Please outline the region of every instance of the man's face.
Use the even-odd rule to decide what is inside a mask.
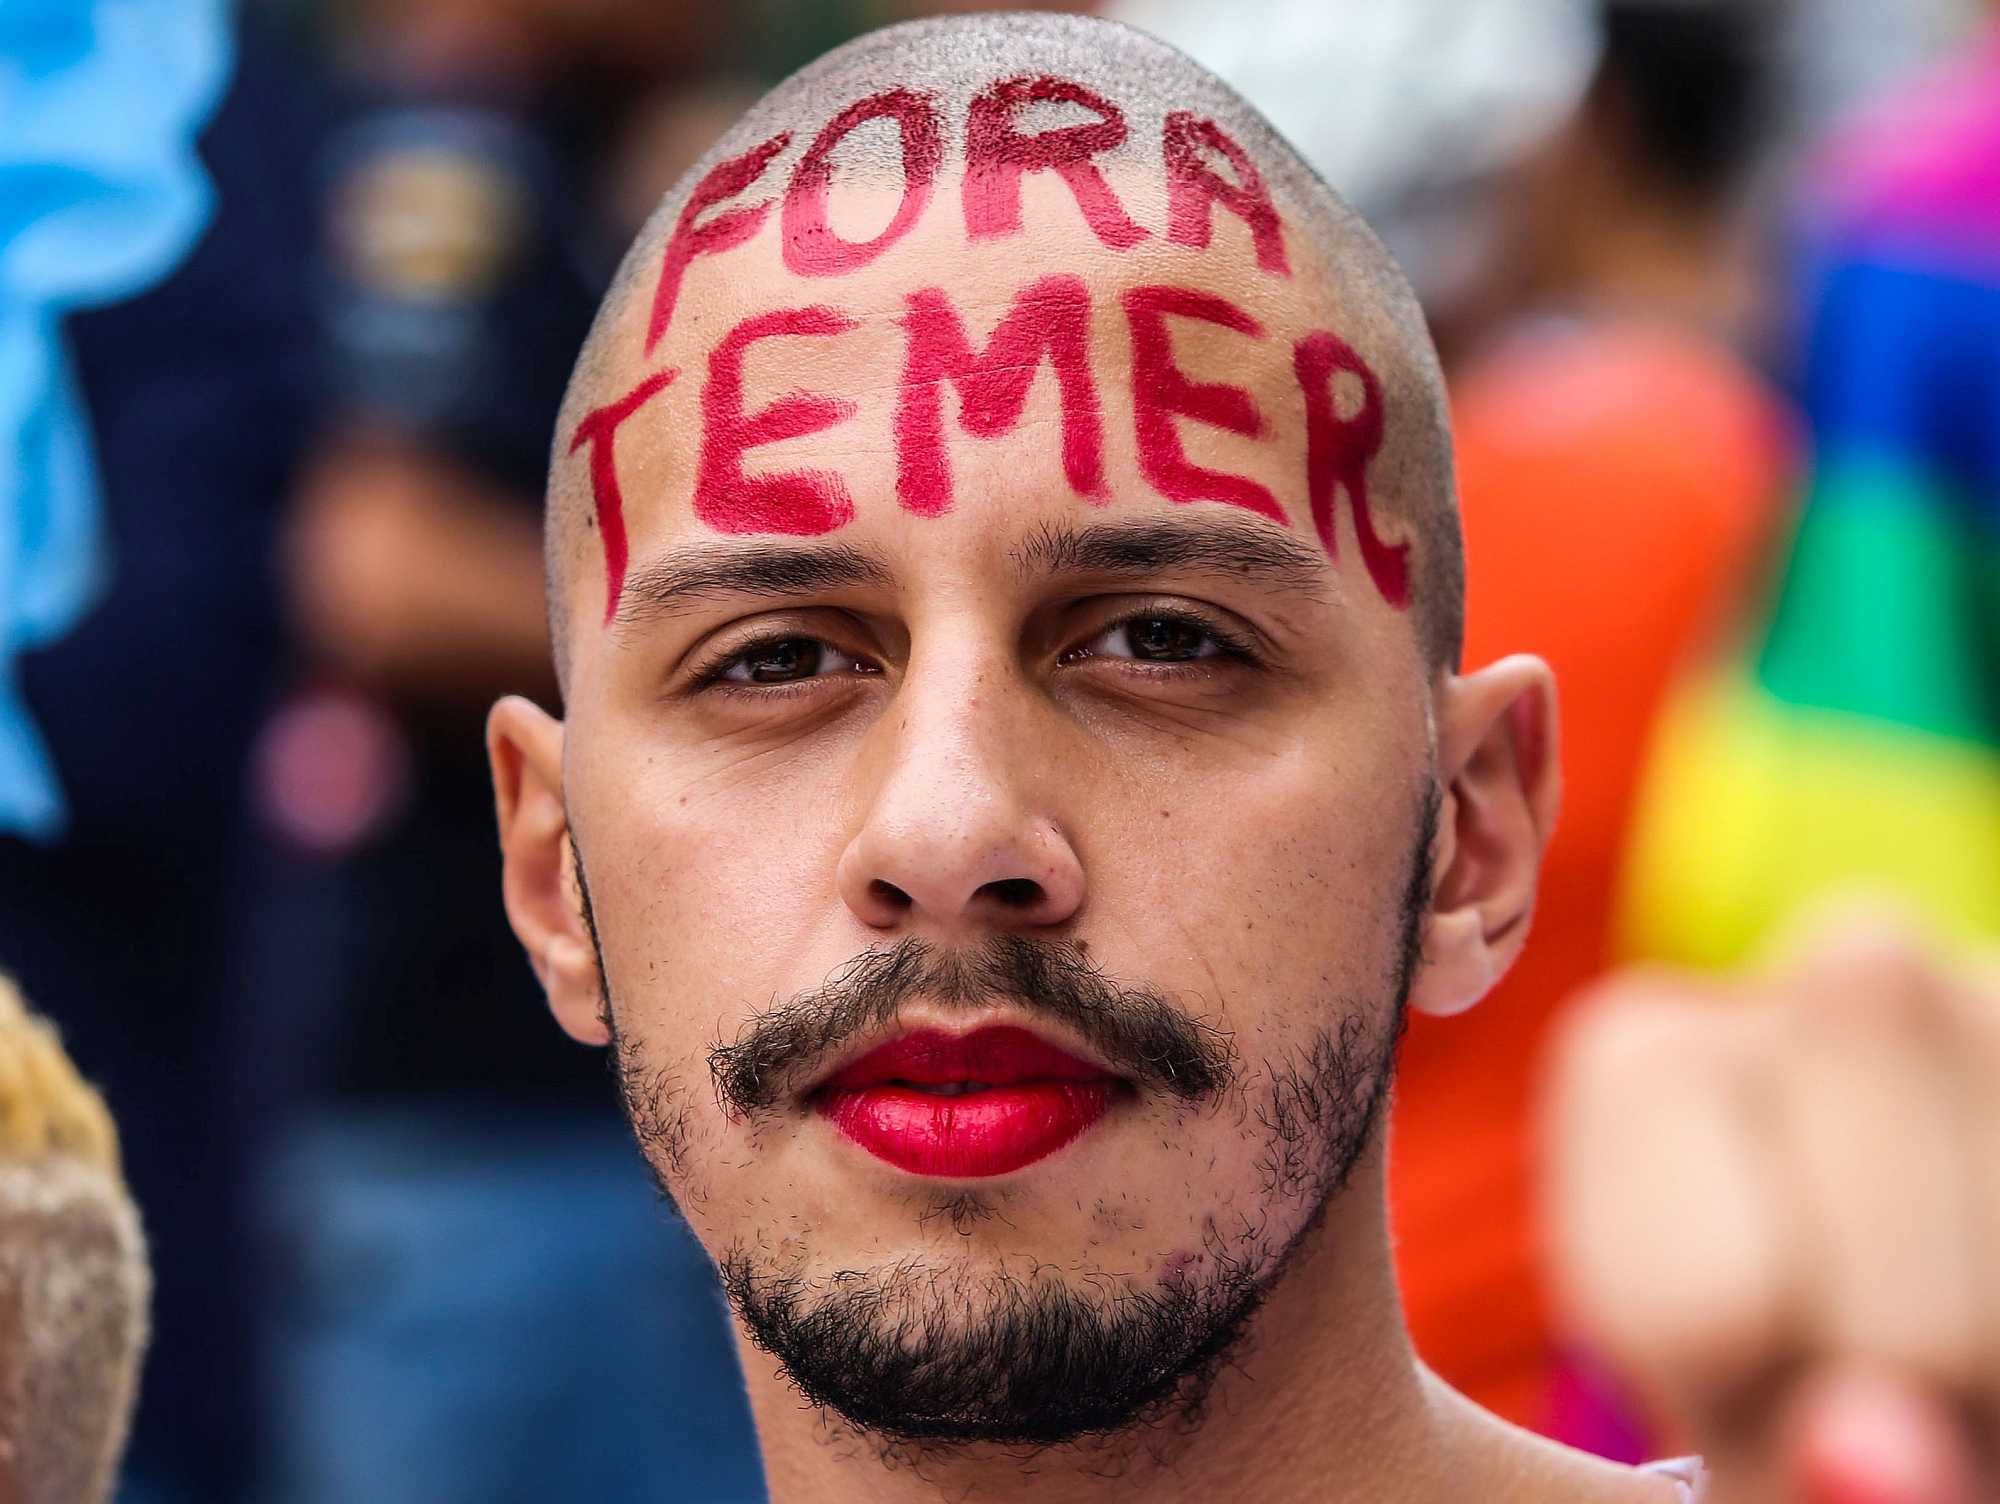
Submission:
[[[1105,247],[1055,173],[1023,179],[1024,237],[968,242],[949,180],[892,253],[834,280],[806,281],[783,265],[779,226],[688,267],[671,323],[648,354],[645,297],[628,298],[586,405],[611,404],[671,368],[616,429],[615,465],[630,553],[622,572],[590,559],[568,576],[563,801],[586,887],[627,1102],[647,1158],[727,1277],[743,1315],[811,1395],[891,1433],[1043,1440],[1118,1423],[1213,1358],[1369,1143],[1425,906],[1433,759],[1429,681],[1410,624],[1369,574],[1347,509],[1330,559],[1306,499],[1307,410],[1293,353],[1315,329],[1342,333],[1343,298],[1293,234],[1290,276],[1271,275],[1240,221],[1218,213],[1213,244]],[[1240,387],[1259,414],[1254,435],[1173,417],[1187,462],[1266,490],[1276,509],[1164,496],[1133,409],[1164,380],[1136,337],[1161,286],[1228,301],[1262,332],[1168,311],[1170,361],[1187,380]],[[978,352],[1033,285],[1020,329],[1046,342],[1014,421],[994,379],[933,386],[945,479],[908,459],[926,418],[910,391],[911,349],[954,315]],[[1102,451],[1091,457],[1050,354],[1068,328],[1085,342]],[[890,222],[898,193],[842,180],[831,222],[856,242]],[[1038,1342],[1108,1389],[1085,1405],[1022,1354]],[[1135,172],[1111,183],[1134,220],[1164,222],[1166,191]],[[758,323],[731,391],[730,332],[781,310],[818,310]],[[588,495],[589,445],[562,461],[554,484]],[[1334,411],[1349,417],[1368,396],[1351,376],[1332,381]],[[743,477],[818,474],[760,490]]]

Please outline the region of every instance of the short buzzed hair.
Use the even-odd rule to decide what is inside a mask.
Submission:
[[[560,464],[577,445],[577,426],[608,391],[612,366],[607,344],[630,299],[653,297],[662,259],[698,186],[736,162],[755,162],[753,177],[803,157],[819,131],[854,102],[905,89],[934,102],[941,120],[963,122],[973,101],[1002,82],[1059,79],[1114,100],[1129,129],[1120,143],[1092,155],[1107,166],[1157,160],[1163,131],[1190,114],[1220,127],[1255,165],[1271,195],[1304,228],[1303,245],[1339,290],[1345,321],[1363,331],[1389,423],[1368,475],[1384,513],[1402,520],[1409,537],[1408,594],[1420,651],[1433,670],[1457,667],[1463,636],[1464,566],[1444,383],[1424,316],[1407,281],[1376,235],[1251,104],[1197,62],[1146,33],[1115,22],[1077,15],[1021,12],[936,18],[892,25],[841,46],[784,80],[748,110],[662,200],[622,262],[572,375],[556,436],[553,464]],[[566,579],[589,547],[588,508],[552,478],[544,538],[557,666],[566,679],[564,600]],[[886,135],[854,137],[841,171],[898,177],[906,170],[905,150]],[[717,224],[732,205],[696,209]]]

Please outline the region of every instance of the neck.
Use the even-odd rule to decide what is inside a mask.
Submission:
[[[1526,1481],[1525,1501],[1556,1476],[1573,1483],[1568,1456],[1476,1410],[1429,1375],[1414,1356],[1396,1293],[1383,1208],[1383,1160],[1380,1136],[1347,1187],[1281,1278],[1212,1390],[1197,1422],[1035,1452],[992,1447],[915,1451],[887,1448],[806,1406],[768,1357],[741,1343],[772,1504],[923,1504],[1019,1499],[1031,1491],[1038,1504],[1086,1504],[1139,1498],[1164,1504],[1232,1498],[1343,1504],[1440,1504],[1465,1497],[1469,1477],[1501,1480],[1480,1497],[1514,1499],[1514,1479]],[[1632,1493],[1567,1493],[1561,1497],[1652,1500],[1654,1492]],[[1586,1462],[1577,1476],[1609,1484],[1614,1470]]]

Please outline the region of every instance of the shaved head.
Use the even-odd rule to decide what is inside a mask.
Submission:
[[[985,15],[889,27],[829,54],[760,101],[661,204],[623,265],[573,377],[554,451],[547,542],[564,713],[504,699],[488,722],[511,917],[568,1032],[609,1048],[638,1145],[725,1277],[775,1497],[820,1497],[825,1417],[960,1471],[937,1485],[949,1497],[1016,1497],[961,1485],[1019,1450],[1082,1447],[1094,1477],[1158,1422],[1191,1431],[1210,1387],[1254,1360],[1270,1395],[1329,1362],[1328,1383],[1373,1383],[1400,1346],[1378,1132],[1404,1009],[1456,1012],[1512,959],[1554,799],[1552,694],[1534,659],[1457,672],[1463,577],[1443,384],[1418,306],[1379,242],[1248,105],[1184,56],[1129,28],[1065,15]]]
[[[1174,490],[1171,464],[1146,469],[1155,489],[1175,500],[1243,501],[1281,521],[1304,514],[1307,491],[1330,550],[1337,546],[1330,518],[1343,493],[1357,513],[1359,551],[1386,591],[1402,590],[1421,652],[1433,668],[1455,668],[1462,634],[1463,566],[1443,380],[1415,295],[1376,236],[1248,102],[1192,60],[1142,31],[1069,14],[1000,13],[919,21],[878,30],[828,54],[769,91],[666,195],[624,259],[574,370],[556,436],[545,536],[554,639],[566,680],[576,626],[593,615],[577,602],[578,582],[603,571],[615,600],[629,549],[626,512],[662,503],[619,474],[636,444],[613,445],[619,428],[673,384],[684,402],[705,377],[703,431],[666,413],[662,432],[686,453],[713,441],[710,401],[755,339],[826,340],[868,321],[868,309],[848,311],[842,283],[889,268],[902,248],[946,231],[974,246],[1008,241],[1006,280],[986,294],[997,310],[1018,291],[1028,309],[1021,356],[1060,355],[1061,321],[1076,300],[1079,319],[1108,317],[1083,305],[1101,285],[1133,316],[1133,381],[1143,390],[1178,380],[1163,330],[1195,320],[1260,333],[1267,324],[1210,295],[1128,287],[1119,270],[1150,254],[1237,256],[1221,269],[1223,291],[1253,278],[1324,335],[1296,340],[1289,363],[1320,426],[1298,445],[1293,484],[1243,491],[1198,481]],[[798,282],[797,309],[746,331],[732,354],[715,346],[744,307],[731,270],[752,263],[761,240]],[[1269,427],[1267,411],[1234,416],[1193,394],[1154,422],[1135,414],[1142,449],[1163,423],[1174,455],[1190,417],[1248,434]],[[729,531],[832,531],[853,515],[846,489],[811,520],[755,527],[742,508],[707,511]],[[826,431],[827,446],[868,443],[848,405],[787,415]],[[1068,478],[1082,499],[1116,503],[1122,492],[1072,452]],[[838,479],[814,470],[803,479],[823,500]],[[758,429],[752,444],[788,435]]]

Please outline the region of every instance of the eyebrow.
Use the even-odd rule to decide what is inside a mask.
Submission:
[[[1076,527],[1045,525],[1015,550],[1014,561],[1021,576],[1093,575],[1135,580],[1175,571],[1241,578],[1286,594],[1302,596],[1320,603],[1327,601],[1329,577],[1325,555],[1265,523],[1222,517],[1193,517],[1171,520],[1148,519]]]
[[[1185,520],[1142,520],[1077,527],[1046,524],[1011,553],[1016,572],[1024,579],[1081,575],[1137,581],[1178,570],[1246,579],[1284,593],[1325,602],[1327,577],[1323,554],[1262,523],[1223,518],[1189,518]],[[717,598],[793,599],[839,589],[892,586],[891,569],[879,557],[848,545],[788,545],[766,540],[716,546],[674,554],[635,568],[624,583],[614,629],[625,630],[686,612]]]
[[[676,615],[717,597],[793,598],[838,589],[891,584],[891,572],[881,560],[852,546],[787,546],[763,540],[686,552],[653,561],[632,571],[624,583],[615,625],[621,629]]]

